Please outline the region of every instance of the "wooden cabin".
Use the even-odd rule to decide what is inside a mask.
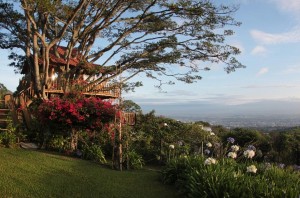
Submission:
[[[83,87],[82,93],[87,96],[94,96],[99,97],[105,99],[115,99],[119,97],[120,93],[119,88],[110,83],[106,81],[102,81],[98,83],[92,83],[94,79],[99,78],[101,74],[110,75],[110,73],[106,71],[102,68],[102,72],[100,69],[100,74],[95,75],[91,78],[87,78],[87,74],[91,74],[94,69],[98,69],[102,66],[95,64],[88,63],[86,62],[82,63],[80,59],[80,54],[78,54],[77,49],[73,49],[71,57],[69,61],[69,69],[75,71],[76,79],[72,80],[72,79],[67,82],[64,77],[64,73],[66,69],[67,61],[63,58],[67,49],[66,47],[56,46],[56,50],[50,50],[50,56],[49,54],[50,62],[48,74],[49,74],[49,81],[44,84],[46,84],[45,93],[49,98],[53,95],[62,94],[65,92],[63,87],[66,87],[66,83],[72,84],[72,86],[77,86],[79,85]],[[26,75],[24,77],[20,82],[20,86],[21,87],[20,93],[24,95],[24,97],[33,97],[35,93],[33,87],[32,79],[30,75],[30,66],[25,64],[21,73]],[[43,66],[43,60],[39,59],[40,66],[40,70],[43,71],[42,64]]]

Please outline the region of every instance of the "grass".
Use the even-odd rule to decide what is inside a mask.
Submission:
[[[0,148],[0,197],[28,197],[32,198],[37,197],[97,197],[106,198],[110,197],[123,198],[127,197],[134,198],[149,198],[153,197],[158,198],[178,197],[175,189],[170,186],[163,185],[160,181],[158,172],[149,170],[125,171],[121,172],[102,167],[92,162],[46,153],[35,151],[31,151],[19,149],[12,149]]]

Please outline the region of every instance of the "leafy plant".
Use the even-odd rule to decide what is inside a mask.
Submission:
[[[100,146],[95,144],[91,144],[93,145],[84,145],[82,151],[82,157],[85,159],[94,161],[100,163],[106,163],[105,157]]]
[[[69,149],[69,143],[68,145],[69,140],[66,138],[65,138],[61,135],[55,135],[53,136],[52,136],[47,144],[47,148],[53,150],[60,152],[62,152],[68,149]]]
[[[134,169],[139,169],[143,168],[144,164],[145,164],[143,159],[142,156],[138,154],[135,150],[130,150],[132,151],[128,151],[125,155],[128,157],[129,163],[129,168]]]
[[[300,183],[300,174],[285,169],[281,169],[275,166],[267,166],[263,164],[257,164],[252,162],[238,163],[234,160],[224,158],[213,164],[208,165],[202,157],[187,157],[171,161],[162,172],[162,176],[163,182],[176,185],[182,193],[188,197],[259,197],[298,197],[300,193],[299,187]]]
[[[5,131],[1,133],[0,134],[0,143],[7,147],[11,147],[16,144],[17,137],[16,136],[13,132],[9,131]]]

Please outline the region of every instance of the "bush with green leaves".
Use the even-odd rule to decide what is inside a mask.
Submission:
[[[238,163],[234,159],[224,158],[216,162],[213,158],[191,157],[181,158],[171,161],[162,172],[162,179],[164,183],[175,184],[179,189],[181,193],[187,197],[208,197],[212,198],[216,197],[245,197],[249,198],[260,197],[299,197],[300,193],[300,176],[299,172],[292,172],[286,169],[282,169],[276,166],[269,164],[259,164],[249,161]]]
[[[0,144],[4,145],[6,147],[11,147],[15,146],[19,139],[23,139],[23,135],[20,133],[17,132],[20,131],[16,128],[18,127],[13,124],[12,120],[11,119],[10,121],[8,117],[8,121],[5,131],[0,133]]]
[[[96,144],[87,145],[89,144],[87,144],[82,147],[82,157],[85,159],[95,161],[95,162],[103,164],[106,163],[106,160],[104,155],[100,146]]]
[[[128,157],[128,159],[129,167],[127,168],[134,169],[142,169],[144,165],[145,164],[143,159],[141,155],[136,152],[135,150],[131,150],[124,154]]]
[[[1,132],[0,135],[0,144],[4,145],[6,147],[11,147],[15,145],[17,140],[17,136],[12,132],[8,130],[7,131]]]
[[[61,152],[63,152],[69,149],[70,149],[69,146],[69,139],[64,137],[61,135],[52,135],[54,136],[50,137],[47,143],[47,149],[56,151]]]

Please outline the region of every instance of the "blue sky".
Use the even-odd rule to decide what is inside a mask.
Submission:
[[[232,106],[265,101],[278,101],[293,102],[300,99],[300,21],[300,0],[231,0],[223,1],[219,1],[231,4],[239,4],[240,8],[235,14],[235,18],[243,23],[240,27],[234,28],[235,34],[226,41],[230,44],[239,47],[243,53],[236,58],[248,68],[238,70],[234,73],[228,74],[224,71],[222,65],[210,65],[212,70],[201,74],[203,79],[197,83],[193,84],[186,84],[178,82],[172,86],[164,86],[164,92],[159,92],[154,86],[156,82],[149,79],[145,79],[142,74],[134,80],[143,79],[144,87],[139,88],[133,93],[123,94],[124,98],[133,100],[142,106],[145,105],[152,106],[154,110],[161,108],[165,105],[174,104],[180,105],[201,103]],[[8,64],[6,51],[1,51],[0,68],[0,82],[14,92],[21,75],[15,75],[12,68],[4,66]]]
[[[211,65],[213,69],[202,74],[203,79],[196,84],[188,85],[181,83],[171,86],[165,88],[166,93],[161,93],[153,87],[153,81],[146,81],[144,87],[139,89],[134,93],[126,94],[125,97],[132,99],[141,105],[152,105],[154,109],[158,109],[170,104],[176,104],[180,105],[204,103],[232,106],[272,100],[277,101],[292,102],[300,99],[300,44],[300,0],[230,0],[224,2],[239,4],[240,8],[235,15],[235,18],[243,24],[239,27],[234,29],[236,34],[227,40],[229,44],[239,47],[243,53],[236,58],[248,68],[238,70],[230,74],[226,74],[223,69],[222,65]]]

